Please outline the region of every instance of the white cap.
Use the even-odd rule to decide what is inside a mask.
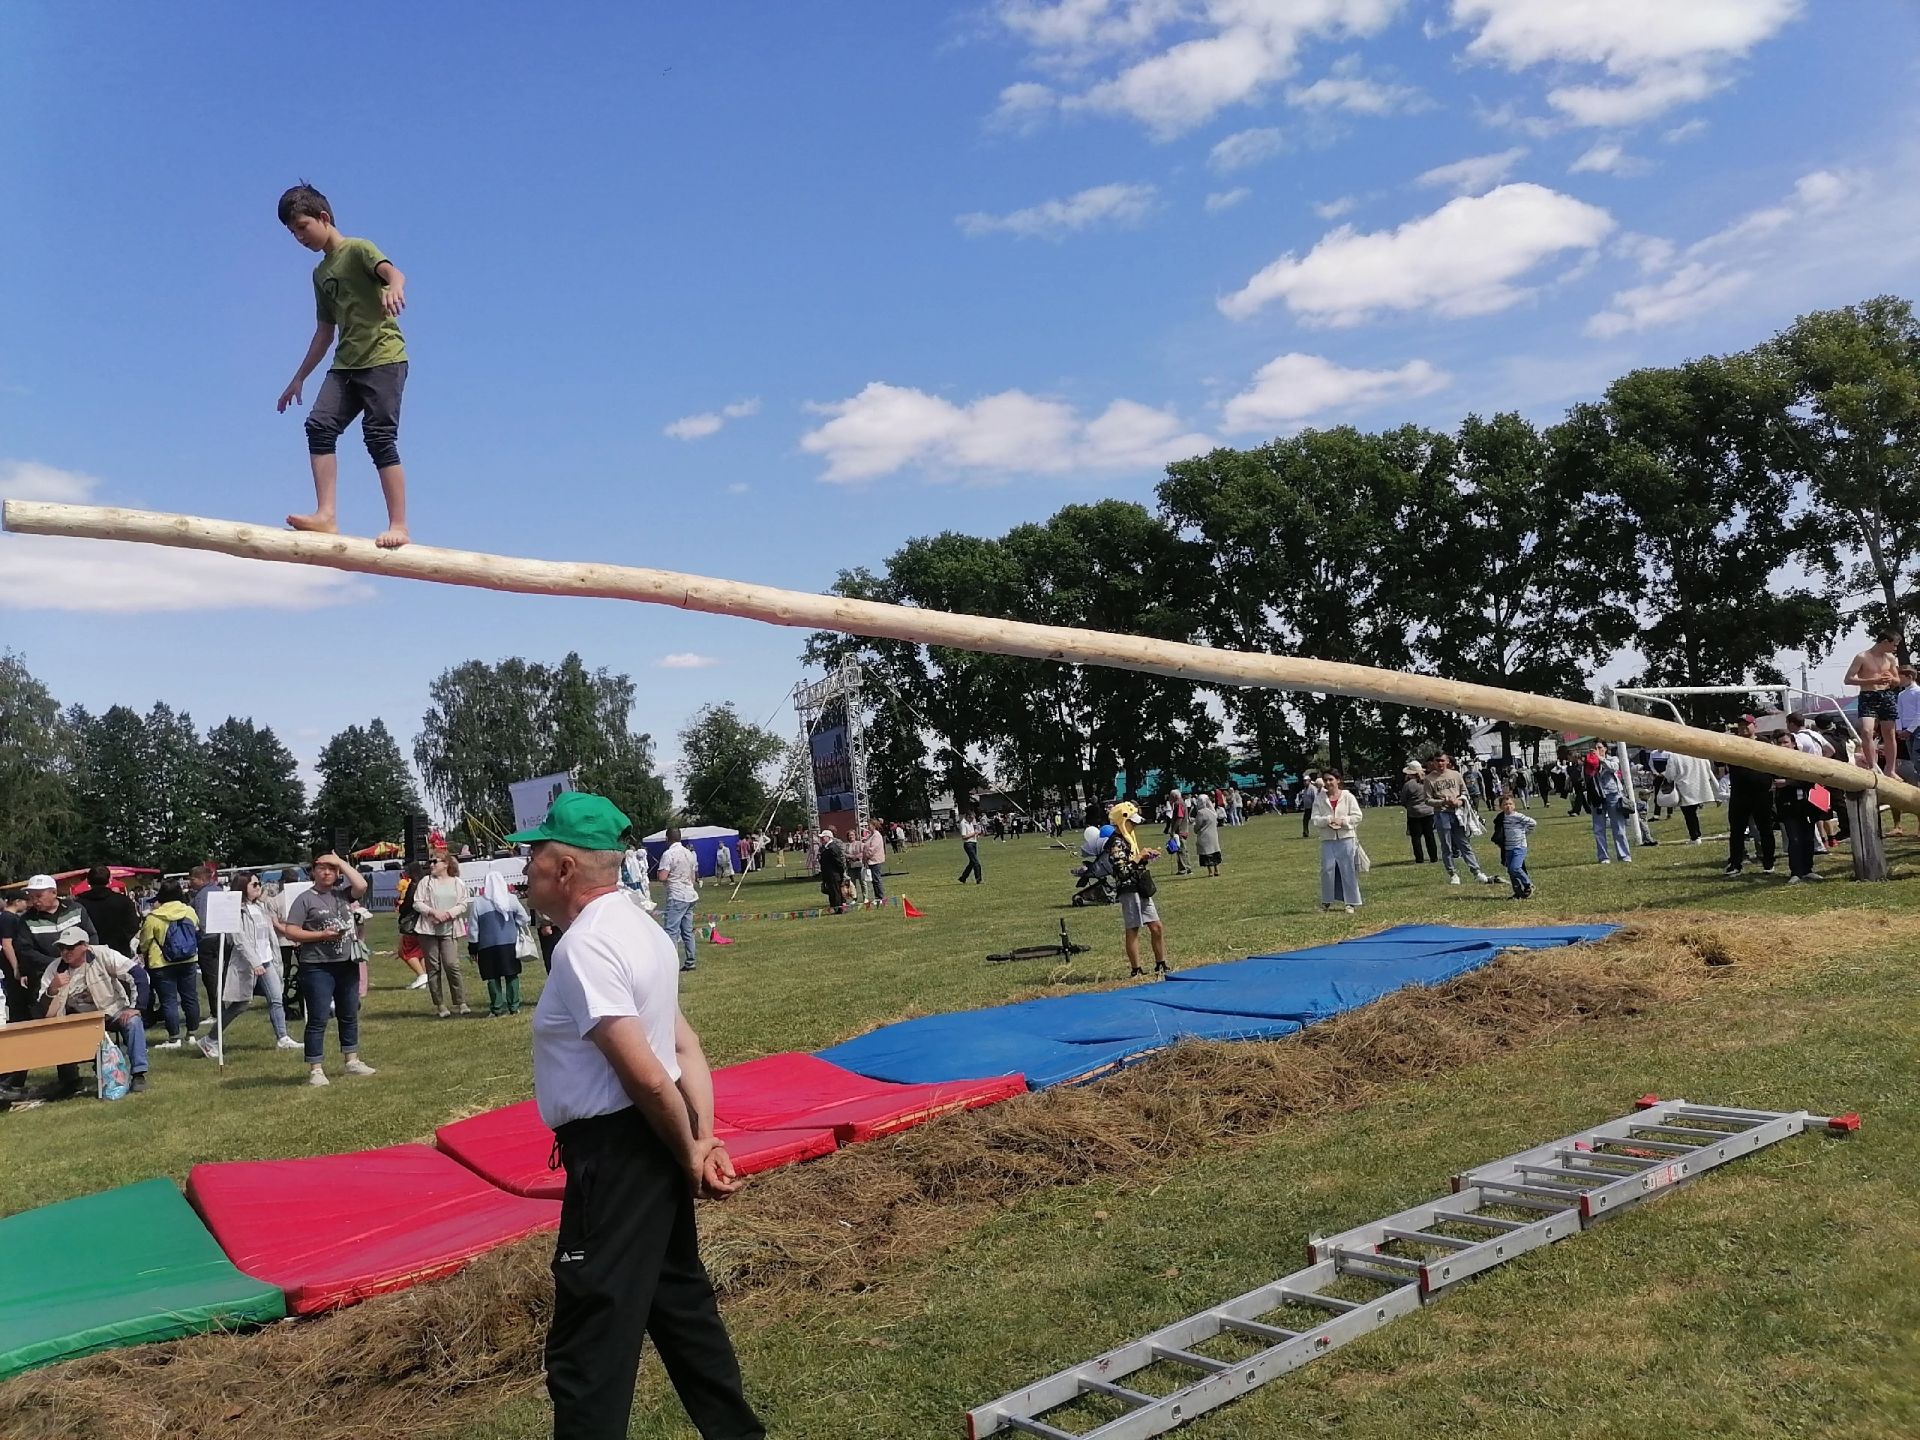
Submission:
[[[29,878],[24,887],[27,892],[57,889],[57,883],[51,875],[39,874]]]

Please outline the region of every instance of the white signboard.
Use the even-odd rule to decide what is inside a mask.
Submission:
[[[242,921],[242,897],[238,891],[218,889],[208,891],[207,899],[205,931],[210,934],[221,934],[232,935],[240,932]]]
[[[574,788],[570,773],[562,772],[555,774],[514,783],[509,788],[516,832],[536,828],[545,822],[555,797]]]

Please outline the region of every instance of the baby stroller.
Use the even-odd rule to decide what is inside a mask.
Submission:
[[[1072,872],[1078,883],[1071,897],[1071,904],[1076,908],[1088,906],[1113,904],[1117,902],[1117,892],[1110,874],[1095,873],[1100,867],[1093,862],[1086,866],[1077,868]]]
[[[1104,859],[1105,838],[1096,827],[1090,826],[1082,848],[1083,864],[1070,872],[1077,883],[1070,903],[1076,908],[1117,903],[1117,893],[1110,867]]]

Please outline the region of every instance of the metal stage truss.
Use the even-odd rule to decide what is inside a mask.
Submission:
[[[793,702],[799,725],[801,795],[820,825],[848,839],[871,814],[866,741],[863,722],[864,679],[859,663],[847,660],[819,681],[795,686]]]

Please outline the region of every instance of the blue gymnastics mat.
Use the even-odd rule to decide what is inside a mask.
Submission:
[[[1410,957],[1404,962],[1261,958],[1172,975],[1152,996],[1154,1004],[1222,1013],[1313,1021],[1335,1015],[1407,986],[1440,984],[1490,961],[1495,952],[1488,947]]]
[[[1008,1026],[991,1010],[922,1017],[889,1025],[849,1041],[816,1052],[819,1058],[872,1079],[906,1083],[935,1083],[1020,1073],[1034,1090],[1092,1079],[1155,1047],[1136,1041],[1078,1044],[1064,1043]]]
[[[1051,997],[900,1022],[818,1052],[818,1057],[876,1081],[936,1083],[1020,1073],[1035,1090],[1091,1080],[1183,1039],[1239,1040],[1276,1038],[1408,986],[1440,984],[1490,962],[1502,948],[1559,946],[1604,937],[1616,926],[1480,928],[1407,925],[1361,939],[1175,972],[1162,984]]]
[[[1614,933],[1620,927],[1612,924],[1549,926],[1483,927],[1408,924],[1391,927],[1354,943],[1471,943],[1476,941],[1494,944],[1498,948],[1520,948],[1541,949],[1600,940]]]

